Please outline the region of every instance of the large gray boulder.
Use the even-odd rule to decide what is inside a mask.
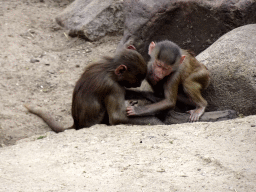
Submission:
[[[237,27],[248,24],[256,23],[256,0],[246,0],[188,0],[161,0],[157,1],[151,0],[126,0],[124,3],[124,8],[125,22],[124,35],[118,47],[119,50],[126,42],[132,42],[138,50],[147,60],[149,57],[147,53],[148,47],[151,41],[159,41],[168,39],[178,44],[183,48],[192,50],[197,54],[203,51],[224,34]]]
[[[74,36],[80,35],[91,41],[96,40],[108,34],[117,34],[123,32],[123,0],[104,0],[106,1],[98,0],[77,0],[72,3],[61,13],[56,17],[56,22],[61,26],[69,30],[69,35]]]
[[[197,56],[197,59],[204,64],[205,64],[211,73],[211,84],[204,93],[204,97],[208,102],[208,109],[213,110],[219,110],[232,109],[244,115],[249,115],[256,114],[256,24],[249,25],[237,28],[226,34],[219,39],[206,50]]]

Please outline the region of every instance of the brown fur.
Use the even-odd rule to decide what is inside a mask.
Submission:
[[[184,91],[196,105],[206,107],[207,103],[205,99],[201,96],[201,90],[207,88],[210,82],[209,73],[209,72],[206,67],[202,64],[194,57],[191,54],[184,50],[182,50],[182,54],[186,56],[178,71],[174,73],[172,77],[168,79],[166,87],[167,91],[168,89],[169,97],[174,99],[172,100],[177,100],[178,87],[181,83],[183,86]],[[175,106],[176,101],[174,101],[171,107]]]
[[[142,56],[137,51],[128,49],[124,49],[113,57],[106,57],[102,60],[87,67],[77,82],[73,92],[72,107],[72,116],[74,120],[74,124],[71,128],[79,129],[101,123],[113,125],[123,123],[128,123],[128,118],[126,114],[125,97],[124,99],[125,91],[125,87],[136,87],[140,86],[141,82],[146,76],[147,68],[146,64]],[[42,118],[54,132],[61,132],[70,128],[65,128],[60,125],[47,113],[36,107],[26,104],[25,107],[32,113]]]
[[[202,115],[207,104],[206,100],[201,96],[201,90],[207,88],[209,84],[209,72],[205,66],[198,61],[196,59],[190,52],[180,49],[176,44],[169,41],[163,41],[155,44],[153,41],[149,47],[149,53],[151,57],[148,66],[147,80],[151,87],[155,95],[163,98],[163,100],[159,102],[144,106],[134,107],[132,106],[127,108],[128,114],[130,116],[138,116],[153,115],[162,111],[173,108],[175,107],[178,97],[178,92],[179,84],[183,86],[184,91],[190,99],[192,103],[196,104],[196,110],[191,110],[191,121],[196,121]],[[159,81],[154,81],[154,77],[156,74],[154,68],[156,62],[162,62],[173,68],[173,71],[168,75],[164,76],[164,78]]]

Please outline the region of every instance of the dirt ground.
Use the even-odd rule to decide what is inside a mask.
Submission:
[[[97,42],[90,43],[80,39],[67,37],[67,32],[59,27],[55,22],[55,16],[65,8],[54,1],[46,1],[43,3],[36,1],[22,0],[24,1],[2,1],[0,8],[0,28],[1,32],[0,39],[0,58],[1,66],[0,87],[1,91],[0,116],[1,121],[0,126],[1,133],[0,142],[5,145],[14,144],[16,140],[43,133],[49,130],[42,122],[33,116],[27,114],[23,104],[27,102],[43,106],[50,111],[55,114],[57,119],[70,124],[72,120],[70,113],[72,93],[75,84],[84,68],[87,64],[98,60],[105,55],[113,55],[117,46],[122,36],[108,37]]]
[[[56,119],[69,126],[73,123],[70,113],[72,92],[75,84],[86,65],[91,62],[96,61],[105,55],[113,55],[121,36],[107,37],[97,42],[87,42],[83,40],[68,37],[65,30],[59,27],[55,22],[54,17],[64,9],[68,1],[38,0],[0,0],[0,61],[1,65],[0,88],[0,152],[0,191],[17,191],[21,192],[36,191],[145,191],[197,191],[250,192],[256,191],[256,116],[252,116],[214,123],[199,123],[164,126],[130,126],[122,125],[114,126],[96,125],[88,129],[83,129],[78,131],[70,130],[60,134],[55,134],[37,117],[26,112],[23,103],[32,103],[43,107],[55,115]]]

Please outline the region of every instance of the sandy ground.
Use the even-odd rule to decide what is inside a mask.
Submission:
[[[55,115],[56,119],[61,121],[68,126],[72,124],[72,119],[70,114],[71,100],[74,85],[86,65],[91,62],[96,61],[103,55],[113,55],[121,36],[107,37],[97,42],[90,43],[80,39],[73,39],[66,36],[66,31],[60,28],[54,21],[55,16],[63,10],[66,5],[65,1],[13,0],[1,0],[0,5],[0,73],[0,110],[0,154],[0,191],[25,192],[34,191],[132,191],[150,192],[160,191],[196,191],[251,192],[256,191],[256,115],[217,123],[199,123],[164,126],[114,126],[96,125],[90,128],[77,131],[71,130],[58,134],[53,133],[39,118],[26,112],[23,104],[29,102],[43,107]]]
[[[65,35],[66,31],[60,28],[55,22],[55,16],[65,8],[49,0],[44,3],[37,1],[1,1],[0,4],[0,61],[1,65],[0,88],[1,92],[0,115],[0,128],[1,134],[0,139],[0,143],[5,145],[14,144],[16,140],[28,137],[37,134],[45,133],[49,128],[33,115],[27,114],[23,104],[28,102],[44,107],[56,115],[57,120],[63,120],[64,124],[72,124],[72,119],[70,113],[72,94],[74,86],[84,68],[87,64],[98,60],[105,55],[113,55],[117,45],[122,37],[108,37],[97,42],[92,43],[79,39],[70,38]]]

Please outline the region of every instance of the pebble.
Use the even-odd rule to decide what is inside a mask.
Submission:
[[[38,59],[32,58],[30,60],[31,63],[40,62]]]

